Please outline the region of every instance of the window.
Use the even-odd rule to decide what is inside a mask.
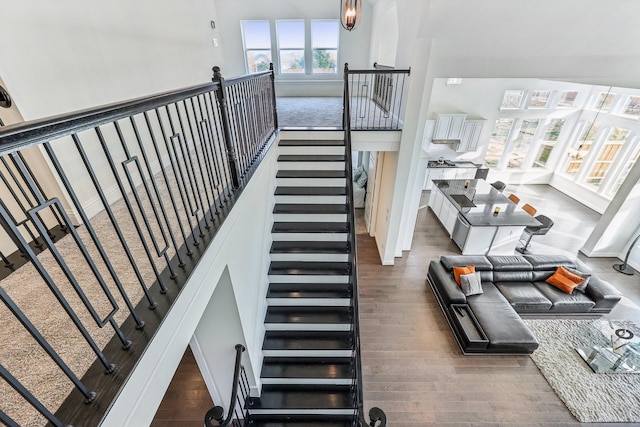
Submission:
[[[522,168],[524,160],[529,151],[531,142],[536,132],[540,120],[535,120],[522,120],[522,125],[517,138],[515,139],[513,148],[510,155],[508,163],[508,168]]]
[[[632,116],[636,117],[640,117],[640,96],[630,96],[628,100],[625,108],[623,114]]]
[[[556,143],[564,125],[565,121],[564,119],[553,119],[546,125],[545,131],[541,145],[533,165],[533,167],[544,167],[546,166],[550,155]]]
[[[586,183],[591,184],[597,187],[602,183],[602,181],[606,176],[611,166],[622,149],[627,139],[629,132],[627,129],[619,128],[613,128],[608,137],[606,142],[602,147],[594,164],[585,179]]]
[[[562,107],[567,108],[573,107],[577,97],[578,93],[578,91],[564,91],[559,95],[558,107]]]
[[[566,168],[565,173],[569,175],[575,175],[589,152],[600,126],[591,122],[586,122],[584,125],[584,129],[581,136],[578,141],[576,141],[577,146],[570,153],[569,161]]]
[[[551,91],[533,91],[529,103],[528,108],[546,108],[549,101],[551,95]]]
[[[276,21],[278,40],[278,47],[281,73],[305,73],[305,28],[304,21],[300,20],[281,20]]]
[[[637,147],[635,153],[633,156],[627,160],[623,168],[619,174],[613,185],[609,191],[609,195],[613,198],[630,172],[632,167],[636,162],[640,156],[640,147]]]
[[[337,74],[338,41],[339,33],[339,24],[337,20],[314,20],[311,22],[312,52],[312,73],[326,73]]]
[[[492,135],[485,158],[485,165],[489,167],[496,167],[504,152],[504,148],[514,123],[514,119],[500,118],[496,120]]]
[[[269,69],[269,65],[272,61],[271,46],[271,35],[269,21],[241,21],[241,24],[245,55],[247,71],[251,73],[261,72]]]
[[[508,109],[515,109],[520,108],[524,95],[524,91],[520,90],[506,90],[502,101],[501,108]]]
[[[605,112],[609,111],[613,103],[614,97],[615,99],[615,94],[609,93],[601,92],[596,101],[594,107],[596,109]]]

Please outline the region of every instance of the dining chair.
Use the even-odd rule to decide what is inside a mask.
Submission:
[[[520,198],[514,194],[510,194],[508,197],[513,203],[517,205],[520,201]]]
[[[536,216],[535,215],[537,211],[534,207],[528,204],[526,204],[522,206],[522,209],[528,213],[532,216]]]

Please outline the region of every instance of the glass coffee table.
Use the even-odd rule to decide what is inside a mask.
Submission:
[[[588,323],[577,331],[576,338],[580,345],[574,349],[595,373],[640,373],[640,338],[637,334],[614,321],[601,317]]]

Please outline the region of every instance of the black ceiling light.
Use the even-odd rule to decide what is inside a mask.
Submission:
[[[361,19],[362,9],[362,0],[341,0],[341,4],[340,17],[342,25],[346,30],[351,31],[356,28],[359,24]]]

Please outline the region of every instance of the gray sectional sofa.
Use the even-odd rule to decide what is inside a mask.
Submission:
[[[512,354],[531,354],[538,346],[538,341],[520,316],[587,316],[596,317],[610,312],[621,299],[621,294],[610,284],[592,275],[584,292],[575,291],[568,294],[545,282],[561,265],[586,271],[585,267],[565,256],[557,255],[532,255],[488,256],[443,256],[438,260],[431,261],[427,280],[433,290],[464,354],[485,353]],[[475,271],[480,272],[483,293],[467,297],[453,278],[453,266],[475,265]]]

